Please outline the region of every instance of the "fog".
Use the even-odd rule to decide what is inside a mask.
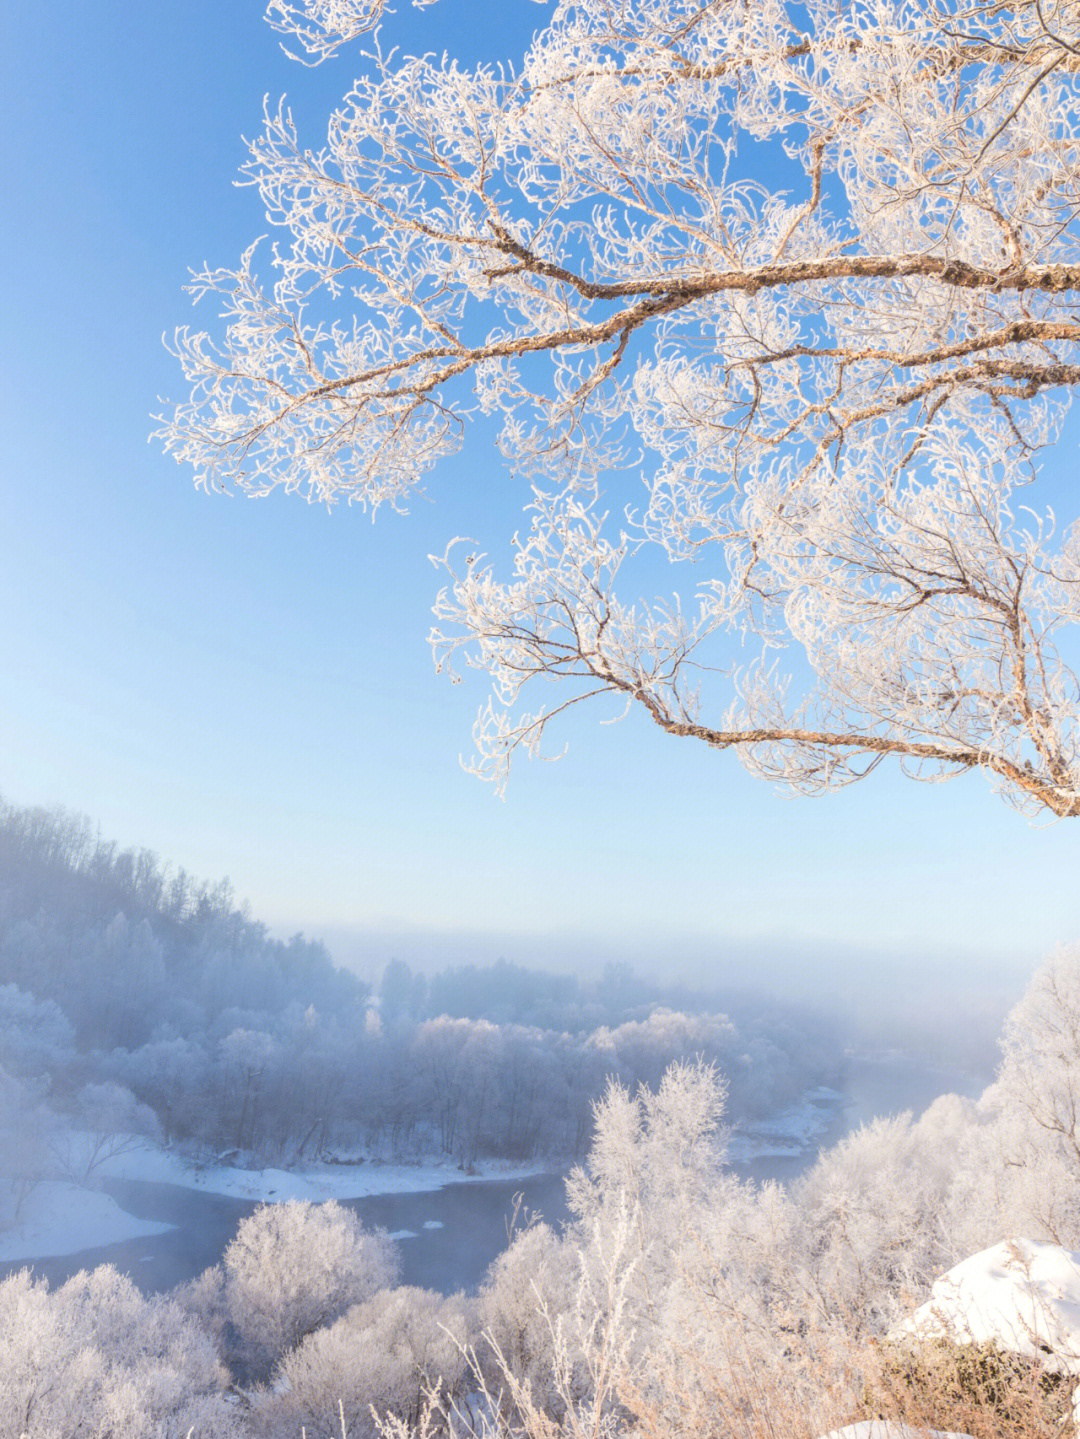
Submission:
[[[629,965],[638,975],[663,975],[667,991],[682,1006],[763,1011],[774,1005],[793,1005],[813,1011],[852,1048],[898,1048],[936,1063],[966,1065],[988,1077],[998,1063],[998,1039],[1005,1016],[1024,991],[1040,956],[941,945],[931,936],[918,952],[810,941],[797,933],[778,931],[772,940],[720,942],[712,936],[670,938],[662,934],[616,943],[609,936],[567,928],[542,933],[507,930],[316,926],[314,932],[337,962],[374,985],[391,955],[426,975],[448,966],[492,965],[500,961],[597,982],[607,966]]]
[[[956,1003],[964,978],[939,979],[926,957],[892,962],[795,948],[703,955],[615,954],[596,948],[575,965],[573,941],[523,944],[512,935],[343,933],[277,939],[235,899],[227,881],[197,881],[153,854],[102,839],[89,819],[67,812],[2,804],[0,813],[0,1223],[16,1227],[32,1218],[50,1184],[107,1185],[123,1155],[145,1146],[199,1165],[222,1161],[250,1172],[333,1161],[446,1165],[451,1175],[493,1163],[564,1171],[584,1158],[591,1140],[595,1106],[611,1078],[633,1090],[656,1087],[672,1062],[703,1061],[723,1077],[727,1124],[749,1132],[789,1111],[796,1131],[807,1122],[797,1107],[815,1090],[844,1095],[849,1111],[793,1137],[799,1161],[779,1175],[806,1167],[821,1140],[874,1113],[922,1107],[945,1087],[974,1093],[993,1076],[1002,1017],[1015,996],[1006,982],[978,988],[979,1005]],[[888,1051],[895,1055],[889,1075],[852,1080],[853,1063]]]
[[[133,853],[96,837],[90,822],[62,812],[4,807],[0,815],[0,1005],[9,1135],[22,1134],[5,1168],[9,1204],[18,1214],[34,1181],[60,1165],[66,1128],[90,1129],[107,1151],[110,1133],[133,1131],[204,1157],[233,1149],[252,1163],[286,1163],[340,1150],[397,1159],[435,1152],[467,1167],[484,1158],[568,1162],[581,1156],[588,1142],[592,1106],[610,1073],[632,1086],[655,1083],[671,1060],[699,1054],[725,1073],[732,1120],[764,1119],[815,1086],[835,1081],[851,1036],[819,1012],[715,983],[700,992],[639,976],[628,962],[611,963],[583,978],[500,961],[489,967],[450,963],[421,972],[395,956],[373,984],[334,964],[323,945],[298,937],[279,941],[235,904],[227,883],[198,883],[144,851]],[[98,1161],[91,1152],[80,1177],[88,1178]]]

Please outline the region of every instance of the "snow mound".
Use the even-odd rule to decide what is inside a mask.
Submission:
[[[893,1333],[945,1338],[962,1343],[995,1343],[1007,1351],[1043,1359],[1049,1368],[1080,1375],[1080,1255],[1054,1244],[1020,1239],[1001,1242],[959,1263],[934,1283],[929,1300]]]
[[[822,1439],[972,1439],[969,1435],[913,1427],[896,1421],[876,1420],[863,1421],[831,1432]]]
[[[173,1229],[172,1224],[141,1220],[127,1213],[107,1195],[72,1183],[45,1180],[36,1186],[26,1202],[26,1213],[14,1227],[0,1234],[0,1262],[40,1259],[78,1253],[85,1249],[159,1235]]]

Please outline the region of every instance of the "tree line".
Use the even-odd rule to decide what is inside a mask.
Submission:
[[[98,1137],[91,1149],[105,1152],[104,1135],[133,1132],[185,1147],[201,1159],[235,1151],[250,1163],[297,1163],[327,1156],[405,1158],[443,1156],[466,1168],[482,1157],[570,1159],[585,1152],[593,1102],[611,1073],[632,1084],[656,1083],[670,1060],[697,1054],[731,1075],[732,1116],[743,1121],[773,1112],[835,1074],[839,1044],[830,1026],[779,1006],[736,1022],[711,1002],[640,982],[626,967],[613,967],[592,982],[501,963],[487,969],[464,965],[425,976],[391,960],[376,987],[334,965],[324,947],[299,937],[278,941],[237,905],[227,884],[199,884],[145,851],[124,850],[97,837],[88,822],[63,812],[1,805],[0,815],[0,1054],[9,1213],[19,1205],[33,1176],[51,1172],[70,1128]]]

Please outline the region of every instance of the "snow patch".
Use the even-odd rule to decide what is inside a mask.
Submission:
[[[822,1138],[834,1125],[843,1104],[844,1096],[836,1090],[823,1085],[805,1092],[796,1103],[767,1119],[755,1122],[731,1136],[727,1148],[727,1158],[731,1163],[744,1164],[763,1157],[797,1157],[818,1146]]]
[[[970,1435],[912,1427],[900,1422],[875,1419],[850,1425],[826,1435],[822,1439],[971,1439]]]
[[[276,1168],[249,1170],[221,1164],[197,1165],[172,1152],[156,1147],[144,1147],[105,1161],[97,1172],[107,1178],[172,1184],[212,1194],[248,1200],[278,1202],[296,1199],[319,1203],[380,1195],[434,1191],[451,1184],[501,1178],[516,1178],[546,1172],[544,1165],[509,1166],[496,1161],[477,1166],[477,1172],[467,1176],[452,1163],[434,1160],[412,1165],[397,1165],[372,1162],[357,1165],[313,1164],[287,1170]]]
[[[26,1213],[16,1225],[0,1234],[0,1262],[39,1259],[74,1254],[86,1249],[162,1234],[175,1227],[170,1224],[139,1219],[127,1213],[109,1196],[70,1182],[44,1181],[36,1186],[26,1200]]]
[[[959,1263],[933,1284],[930,1299],[894,1332],[948,1338],[961,1343],[996,1343],[1006,1350],[1038,1359],[1060,1372],[1080,1374],[1080,1255],[1054,1244],[1020,1239],[1002,1242]]]

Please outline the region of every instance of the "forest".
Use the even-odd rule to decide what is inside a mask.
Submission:
[[[63,1173],[70,1129],[97,1136],[82,1169],[115,1148],[114,1135],[139,1134],[201,1160],[236,1152],[247,1165],[290,1164],[330,1157],[448,1158],[465,1170],[484,1157],[563,1164],[585,1155],[595,1100],[612,1074],[630,1086],[655,1085],[670,1062],[697,1056],[729,1075],[731,1121],[763,1118],[836,1076],[841,1048],[833,1025],[781,1004],[765,1005],[734,1022],[728,1015],[686,994],[639,981],[623,966],[590,981],[503,964],[417,973],[390,959],[375,988],[333,964],[324,947],[298,937],[280,942],[236,906],[227,883],[204,885],[142,853],[99,839],[89,821],[67,813],[0,804],[0,1214],[10,1223],[21,1213],[36,1181]]]

